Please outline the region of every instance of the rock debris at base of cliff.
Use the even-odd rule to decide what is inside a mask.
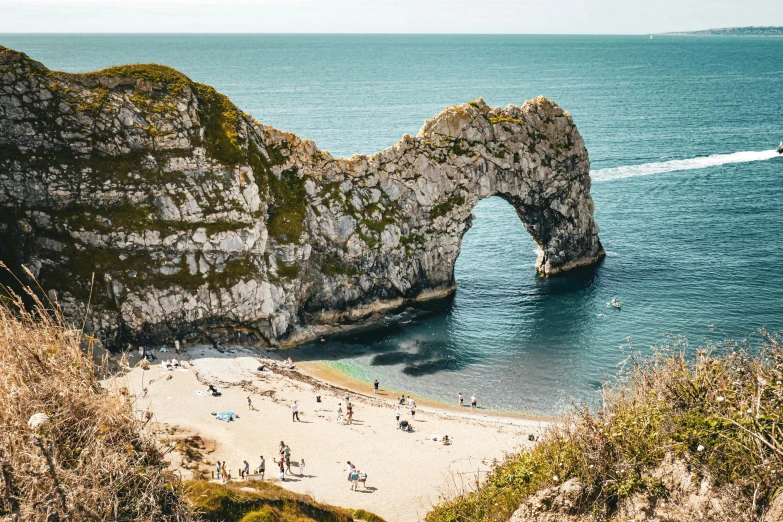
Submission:
[[[110,346],[194,337],[247,336],[269,345],[295,344],[415,300],[446,296],[454,290],[454,268],[463,235],[471,227],[472,209],[480,199],[498,195],[510,203],[540,248],[537,270],[546,276],[598,261],[604,255],[593,216],[587,149],[569,114],[544,97],[501,109],[488,107],[482,99],[448,108],[427,122],[416,136],[405,135],[397,144],[376,154],[338,160],[306,140],[255,121],[212,88],[194,82],[173,69],[158,65],[128,65],[85,74],[53,72],[21,53],[0,47],[0,259],[17,275],[26,267],[72,319],[87,317],[87,328]]]

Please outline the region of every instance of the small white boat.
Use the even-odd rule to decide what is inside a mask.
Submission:
[[[622,304],[622,300],[617,300],[617,298],[613,298],[610,302],[606,302],[607,306],[611,306],[618,309],[621,309]]]
[[[783,142],[782,140],[776,149],[776,152],[779,154],[783,154]]]

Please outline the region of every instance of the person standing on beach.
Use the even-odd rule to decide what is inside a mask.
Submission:
[[[285,467],[288,474],[292,474],[290,467],[290,453],[286,453],[285,456]]]
[[[279,472],[278,473],[279,479],[284,482],[285,480],[285,469],[284,458],[281,456],[278,463]]]
[[[220,461],[217,461],[216,465],[215,476],[216,479],[220,479],[221,478],[222,466]]]
[[[477,406],[477,399],[475,393],[474,393],[471,398],[471,406],[472,408],[476,408]]]
[[[458,394],[458,398],[459,406],[462,407],[464,406],[464,397],[462,393],[461,392]]]
[[[279,455],[283,456],[286,445],[281,439],[279,447]]]
[[[252,403],[252,401],[250,397],[248,395],[247,399],[248,409],[250,410],[254,410]]]
[[[305,461],[303,457],[301,460],[300,458],[299,469],[299,475],[300,477],[303,476],[305,465]]]
[[[245,460],[243,460],[243,466],[240,472],[240,474],[242,478],[246,478],[249,474],[249,463]]]
[[[338,422],[341,421],[343,414],[341,403],[338,403],[337,414],[337,418]]]
[[[347,410],[347,412],[348,424],[352,424],[353,411],[352,407]]]
[[[415,419],[416,407],[415,401],[411,407],[410,406],[411,419],[413,420]]]
[[[264,481],[265,467],[265,460],[263,456],[260,456],[260,462],[258,466],[258,472],[261,476],[261,481]]]
[[[397,425],[399,428],[399,423],[401,415],[401,410],[399,406],[397,406],[396,413],[396,419]]]
[[[413,406],[414,405],[414,401],[412,397],[410,396],[409,395],[407,400],[409,408]]]
[[[379,383],[378,379],[375,379],[373,384],[374,386],[374,393],[377,394],[379,389]]]
[[[291,406],[292,412],[292,421],[299,421],[299,417],[298,406],[296,399]]]

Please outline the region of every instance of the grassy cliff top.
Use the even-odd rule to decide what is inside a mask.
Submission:
[[[730,341],[693,350],[675,345],[647,359],[630,357],[617,385],[604,389],[602,404],[596,409],[578,406],[532,450],[513,455],[496,467],[481,486],[435,508],[427,517],[428,522],[507,521],[523,501],[548,489],[552,491],[570,480],[579,484],[581,493],[563,520],[575,520],[567,515],[596,520],[614,520],[621,505],[638,497],[685,503],[678,490],[666,485],[655,471],[667,462],[679,462],[687,471],[689,484],[708,480],[713,497],[722,503],[725,517],[720,520],[759,520],[783,487],[783,348],[780,337],[762,331],[752,344],[744,345]]]

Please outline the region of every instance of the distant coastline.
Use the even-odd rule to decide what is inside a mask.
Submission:
[[[667,35],[703,36],[768,36],[783,37],[783,27],[777,26],[748,26],[746,27],[738,27],[718,28],[694,31],[661,33]]]

